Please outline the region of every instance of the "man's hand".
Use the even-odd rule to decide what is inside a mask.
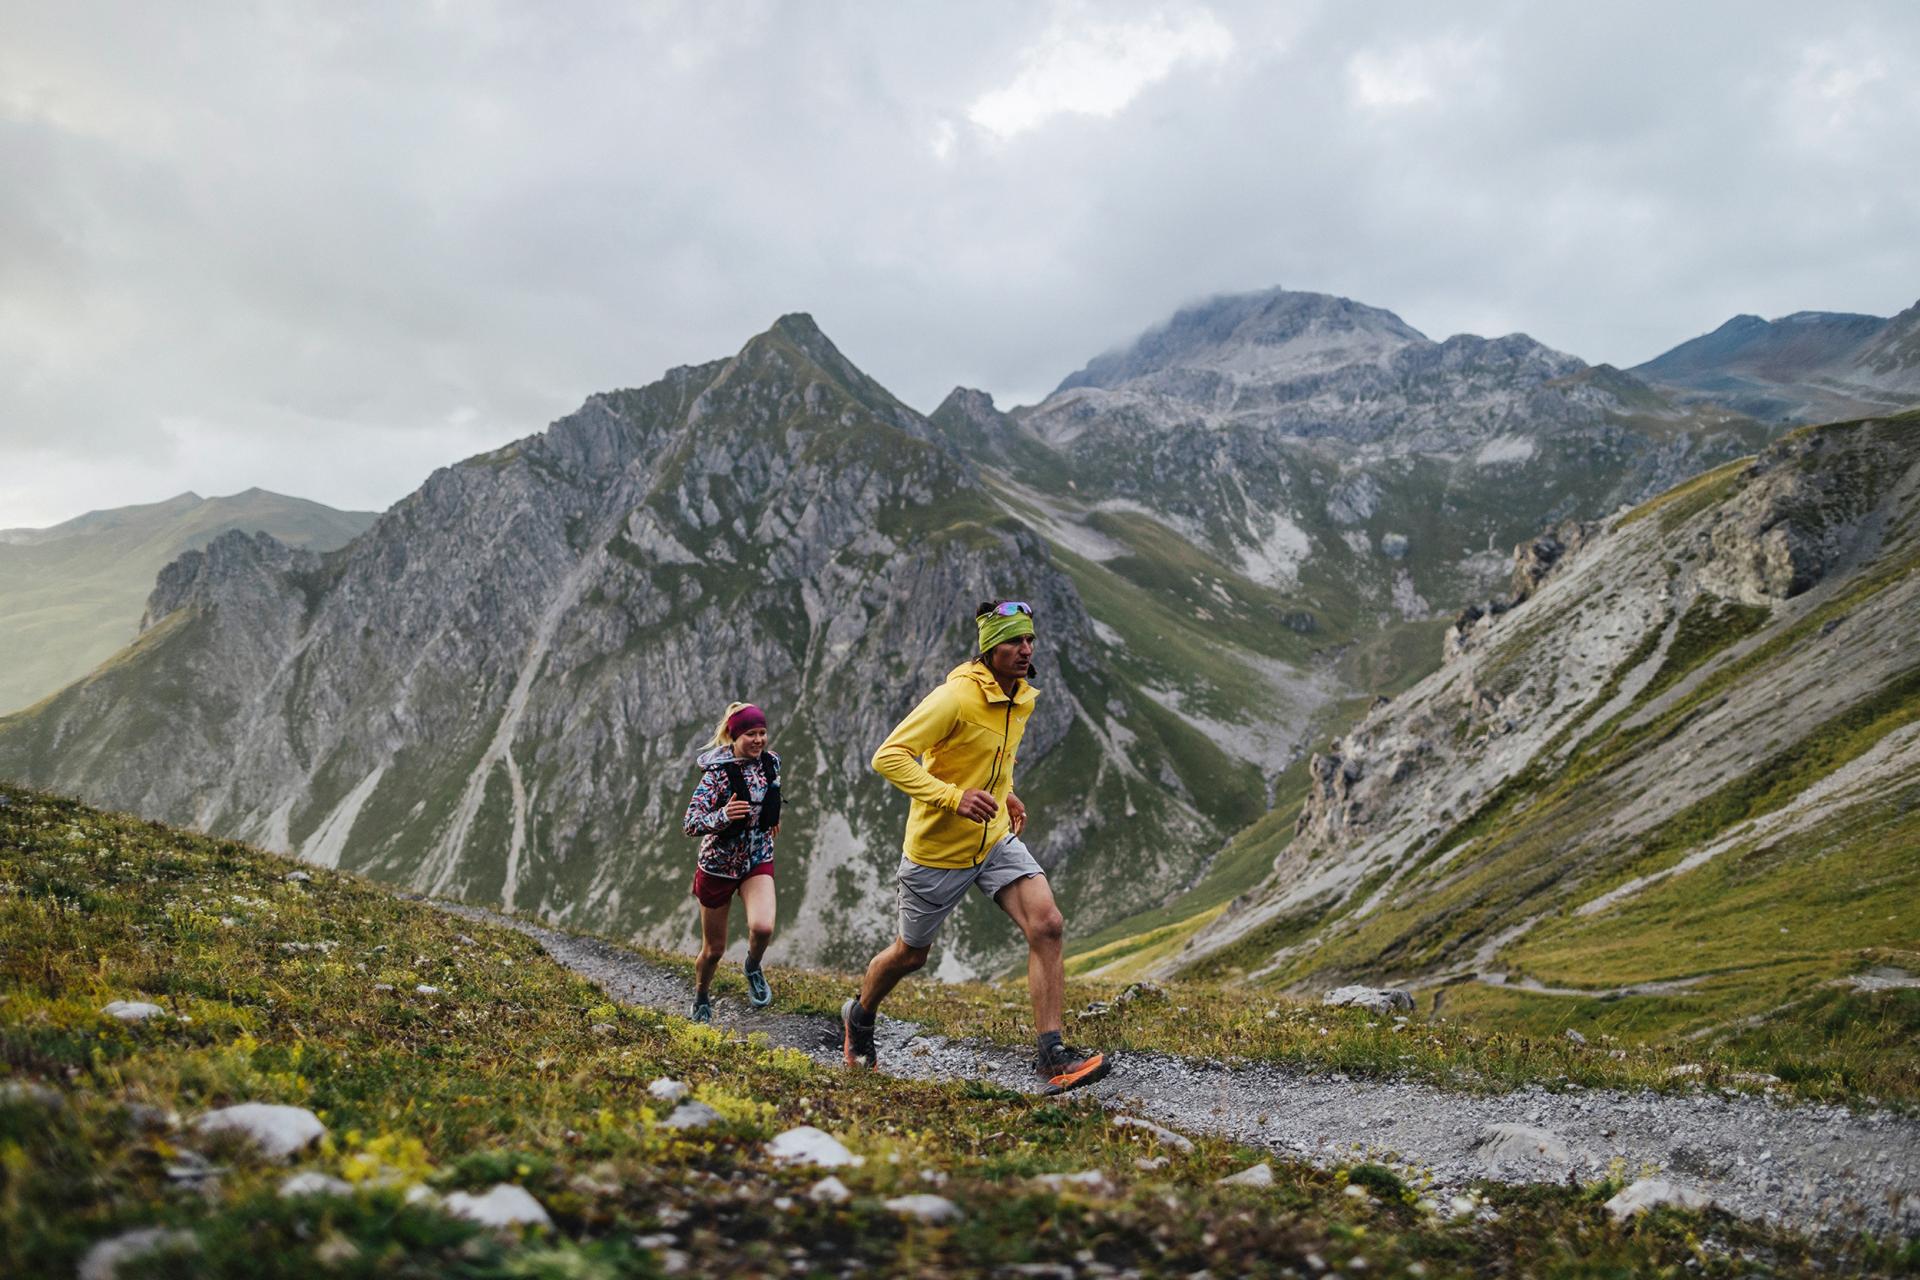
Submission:
[[[962,817],[983,824],[990,822],[998,813],[998,805],[990,793],[976,789],[970,789],[965,791],[956,808],[956,812]]]
[[[1018,836],[1023,832],[1027,816],[1024,804],[1016,795],[1009,793],[1006,802],[1010,823],[1010,830],[1013,835]]]
[[[750,812],[750,803],[744,799],[735,798],[727,803],[724,811],[727,818],[731,821],[738,821],[747,817]]]

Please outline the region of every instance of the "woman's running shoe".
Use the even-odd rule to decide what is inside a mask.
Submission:
[[[710,998],[703,996],[696,996],[693,1002],[690,1014],[692,1021],[699,1023],[710,1023],[713,1015],[713,1006]]]
[[[1078,1049],[1057,1043],[1036,1059],[1037,1072],[1044,1082],[1043,1094],[1053,1095],[1100,1080],[1109,1073],[1110,1063],[1102,1052]]]
[[[842,1006],[843,1044],[846,1065],[852,1068],[862,1063],[870,1069],[877,1068],[877,1052],[874,1040],[874,1021],[868,1021],[864,1026],[854,1021],[853,1014],[857,999],[849,998]]]
[[[771,989],[761,968],[751,968],[744,971],[749,991],[750,1001],[754,1007],[764,1007],[771,1003],[772,997]]]

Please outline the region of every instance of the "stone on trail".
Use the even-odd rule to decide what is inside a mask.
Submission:
[[[1699,1191],[1658,1179],[1640,1179],[1616,1194],[1604,1206],[1616,1221],[1623,1221],[1657,1207],[1672,1206],[1688,1210],[1703,1210],[1715,1204],[1711,1197]]]
[[[198,1118],[193,1126],[201,1135],[236,1133],[249,1140],[268,1159],[287,1159],[324,1137],[328,1130],[312,1112],[304,1108],[277,1104],[247,1103],[210,1112]]]
[[[281,1184],[276,1194],[281,1198],[290,1198],[312,1196],[334,1196],[347,1197],[353,1195],[353,1187],[344,1180],[316,1171],[306,1171],[289,1176]]]
[[[178,1253],[198,1250],[198,1240],[191,1232],[158,1227],[151,1227],[134,1230],[95,1244],[82,1258],[77,1271],[78,1280],[115,1280],[122,1264],[158,1253]]]
[[[665,1127],[678,1130],[687,1130],[707,1128],[722,1121],[721,1113],[708,1104],[695,1100],[682,1101],[661,1123]]]
[[[660,1077],[651,1082],[648,1087],[648,1092],[656,1099],[669,1102],[677,1102],[686,1097],[690,1091],[687,1085],[677,1080],[666,1077]]]
[[[296,870],[289,873],[283,878],[286,882],[295,883],[310,883],[313,878],[310,874],[302,870]]]
[[[808,1198],[816,1202],[837,1204],[846,1202],[851,1196],[851,1192],[838,1177],[830,1175],[817,1181],[808,1191]]]
[[[957,1221],[965,1216],[957,1204],[943,1196],[925,1193],[919,1193],[895,1197],[884,1201],[884,1207],[895,1213],[931,1224],[943,1224]]]
[[[1263,1161],[1237,1173],[1217,1179],[1217,1185],[1253,1187],[1260,1188],[1273,1186],[1274,1182],[1274,1173],[1269,1163]]]
[[[1398,1011],[1412,1012],[1416,1007],[1412,994],[1402,989],[1382,989],[1356,985],[1351,985],[1330,991],[1323,997],[1322,1005],[1336,1007],[1359,1007],[1376,1014],[1386,1014]]]
[[[1109,1196],[1117,1193],[1117,1189],[1104,1172],[1096,1168],[1074,1173],[1053,1173],[1034,1176],[1030,1181],[1048,1188],[1057,1194],[1063,1191],[1078,1191],[1090,1195]]]
[[[165,1011],[161,1006],[146,1002],[133,1002],[117,1000],[109,1002],[99,1012],[123,1022],[134,1023],[142,1022],[151,1018],[164,1015]]]
[[[1185,1136],[1147,1120],[1129,1116],[1114,1116],[1111,1123],[1116,1127],[1138,1129],[1166,1145],[1183,1153],[1193,1151],[1193,1143]]]
[[[834,1137],[813,1126],[800,1126],[778,1135],[767,1144],[768,1155],[778,1162],[826,1168],[856,1167],[864,1163],[864,1157],[855,1155]]]
[[[481,1197],[458,1191],[446,1197],[443,1207],[448,1214],[489,1226],[504,1227],[528,1225],[551,1226],[550,1217],[538,1201],[521,1186],[500,1182]]]
[[[1484,1126],[1475,1142],[1473,1150],[1487,1170],[1496,1171],[1510,1166],[1549,1165],[1562,1169],[1572,1167],[1573,1157],[1565,1142],[1552,1132],[1531,1126],[1513,1123],[1497,1123]]]

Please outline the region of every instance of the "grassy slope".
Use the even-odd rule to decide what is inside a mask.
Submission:
[[[659,1274],[663,1232],[695,1274],[962,1274],[1012,1262],[1104,1262],[1160,1274],[1297,1274],[1316,1264],[1388,1274],[1742,1274],[1756,1259],[1787,1275],[1837,1267],[1900,1270],[1920,1259],[1868,1242],[1819,1257],[1803,1242],[1721,1219],[1703,1249],[1696,1217],[1663,1211],[1623,1231],[1598,1208],[1615,1184],[1489,1192],[1497,1217],[1448,1222],[1417,1207],[1418,1184],[1376,1164],[1325,1173],[1283,1163],[1270,1190],[1219,1188],[1213,1181],[1257,1154],[1210,1138],[1149,1171],[1134,1164],[1151,1147],[1108,1125],[1097,1106],[1016,1096],[982,1084],[929,1085],[817,1067],[801,1055],[606,1001],[515,933],[459,923],[349,876],[320,872],[309,886],[287,883],[288,861],[36,794],[0,787],[0,913],[9,943],[0,961],[0,1054],[7,1079],[52,1082],[65,1101],[55,1110],[13,1097],[0,1102],[0,1268],[13,1275],[69,1274],[91,1241],[154,1223],[192,1231],[198,1250],[190,1259],[154,1260],[121,1273],[212,1276],[417,1275],[604,1277]],[[193,1113],[242,1100],[305,1105],[329,1125],[329,1138],[297,1164],[344,1176],[356,1189],[342,1198],[282,1200],[274,1192],[285,1172],[240,1149],[128,1126],[132,1104]],[[492,1233],[403,1200],[407,1186],[480,1191],[501,1180],[525,1186],[553,1215],[552,1231]],[[800,1122],[831,1130],[867,1159],[841,1175],[853,1198],[839,1207],[804,1195],[816,1175],[771,1166],[761,1141]],[[724,1119],[695,1137],[664,1128],[646,1083],[662,1074],[686,1080]],[[967,1214],[955,1227],[914,1226],[881,1206],[883,1197],[931,1190],[927,1173]],[[1100,1168],[1119,1188],[1112,1198],[1046,1190],[1027,1174]],[[170,1181],[164,1168],[198,1147],[225,1170],[196,1193]],[[96,1013],[109,998],[150,998],[168,1016],[131,1027]]]
[[[0,545],[0,713],[24,707],[85,674],[132,640],[158,570],[182,553],[202,546],[226,530],[264,530],[288,544],[326,550],[341,546],[373,523],[374,513],[337,511],[308,501],[257,491],[192,503],[186,499],[92,514],[45,533],[47,540],[21,545]]]

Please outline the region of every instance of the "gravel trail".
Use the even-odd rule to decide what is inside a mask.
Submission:
[[[1704,1191],[1737,1216],[1799,1230],[1912,1235],[1920,1230],[1920,1121],[1887,1112],[1855,1113],[1842,1106],[1786,1103],[1754,1095],[1702,1090],[1683,1095],[1531,1087],[1497,1097],[1455,1093],[1418,1082],[1370,1079],[1270,1065],[1233,1066],[1158,1054],[1120,1055],[1110,1078],[1090,1088],[1104,1106],[1184,1131],[1215,1134],[1324,1167],[1349,1161],[1357,1154],[1427,1172],[1436,1196],[1465,1191],[1474,1181],[1531,1182],[1592,1181],[1619,1157],[1630,1175],[1649,1165],[1669,1180]],[[434,902],[448,913],[517,930],[537,940],[554,959],[623,1002],[684,1015],[692,996],[690,984],[623,948],[462,905]],[[1023,1092],[1037,1089],[1026,1052],[944,1037],[882,1014],[876,1035],[882,1071],[914,1079],[984,1078]],[[820,1018],[753,1009],[738,998],[716,1000],[715,1025],[808,1052],[821,1062],[840,1062],[838,1026]],[[1490,1125],[1527,1126],[1512,1144],[1528,1154],[1505,1156],[1482,1143]]]

